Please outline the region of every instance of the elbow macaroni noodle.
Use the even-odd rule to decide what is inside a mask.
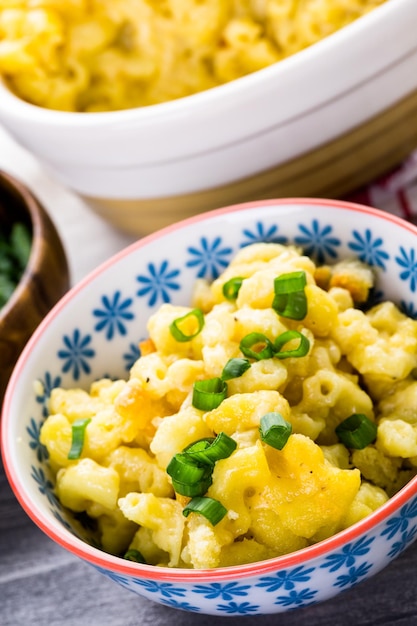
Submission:
[[[53,0],[0,0],[0,74],[18,96],[38,106],[59,110],[88,112],[114,110],[145,106],[176,99],[223,84],[271,65],[311,45],[347,25],[387,0],[204,0]]]
[[[261,243],[242,248],[222,275],[211,284],[198,282],[191,307],[164,304],[148,321],[149,338],[141,344],[142,352],[126,381],[105,379],[94,382],[89,390],[54,388],[50,397],[50,413],[41,430],[41,441],[48,449],[51,468],[56,474],[56,492],[62,504],[76,512],[85,512],[97,522],[103,549],[122,556],[129,547],[140,551],[148,564],[187,568],[212,568],[260,560],[288,553],[324,539],[358,521],[380,506],[417,472],[417,382],[412,375],[417,365],[417,322],[405,316],[391,301],[378,304],[365,311],[356,307],[357,301],[365,302],[373,285],[372,270],[355,261],[319,268],[295,247]],[[207,495],[221,503],[228,512],[215,526],[196,511],[185,517],[182,509],[190,499],[175,492],[166,469],[174,455],[199,439],[213,437],[222,432],[236,441],[235,451],[215,463]],[[288,329],[297,330],[309,339],[309,350],[301,357],[255,359],[244,373],[228,381],[227,395],[217,407],[203,411],[192,404],[193,382],[221,375],[227,360],[241,357],[240,340],[251,332],[262,332],[272,341]],[[303,320],[285,318],[272,309],[275,276],[300,270],[305,271],[308,311]],[[362,449],[348,449],[334,433],[341,420],[359,412],[378,424],[376,440]],[[270,412],[280,413],[292,426],[292,433],[281,451],[262,441],[259,430],[261,417]],[[187,341],[179,341],[169,331],[170,324],[198,306],[205,313],[203,330]],[[80,459],[68,460],[72,422],[89,418]],[[244,278],[236,300],[226,300],[221,287],[236,276]]]

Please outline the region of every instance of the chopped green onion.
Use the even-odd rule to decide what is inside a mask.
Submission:
[[[216,378],[208,379],[195,382],[193,387],[192,404],[195,408],[202,410],[207,411],[217,408],[226,397],[227,393],[227,383],[217,376]]]
[[[251,366],[250,362],[246,359],[242,358],[233,358],[228,361],[224,367],[221,375],[221,379],[225,381],[242,376]]]
[[[175,340],[179,342],[188,342],[200,333],[204,325],[204,316],[201,310],[196,308],[183,316],[175,319],[170,325],[170,331]],[[187,333],[180,329],[183,328],[194,328],[191,332]]]
[[[274,353],[273,344],[263,333],[253,332],[242,338],[240,345],[240,350],[245,356],[259,361],[265,359],[273,357]]]
[[[296,320],[304,319],[307,313],[307,300],[304,289],[307,284],[305,271],[297,271],[290,273],[281,275],[274,279],[274,291],[275,295],[273,300],[272,307],[278,314],[284,317]]]
[[[295,330],[288,330],[280,335],[274,342],[274,346],[275,356],[280,359],[291,358],[299,358],[307,355],[310,347],[310,343],[307,337],[300,332]],[[286,344],[295,339],[299,339],[299,343],[296,348],[288,350],[281,350]]]
[[[199,463],[193,460],[191,456],[184,453],[177,453],[171,460],[166,469],[167,473],[171,476],[173,486],[176,492],[185,496],[192,497],[204,494],[212,483],[212,465]]]
[[[225,298],[229,300],[236,300],[241,286],[244,279],[243,277],[234,277],[222,285],[222,291]]]
[[[70,450],[67,458],[71,460],[78,459],[80,458],[83,448],[84,444],[85,432],[87,425],[91,422],[91,418],[87,418],[83,419],[79,419],[73,422],[72,427],[72,442]]]
[[[375,441],[377,434],[377,425],[364,414],[355,413],[341,422],[336,428],[335,431],[340,441],[349,448],[362,449]]]
[[[292,427],[290,423],[286,421],[280,413],[276,412],[271,412],[266,414],[261,418],[259,431],[260,431],[261,440],[265,443],[279,450],[281,450],[285,445],[292,432]]]
[[[298,292],[303,290],[307,283],[306,279],[306,275],[305,271],[302,270],[280,275],[274,279],[274,290],[275,294],[289,294]]]
[[[236,442],[224,432],[220,432],[216,438],[205,438],[192,443],[181,452],[174,455],[167,467],[166,471],[171,478],[173,486],[176,492],[182,495],[190,497],[200,496],[204,494],[210,486],[212,482],[212,473],[216,461],[229,457],[237,446]]]
[[[128,549],[124,555],[124,559],[139,563],[146,564],[146,561],[141,552],[135,549]]]
[[[209,497],[195,497],[183,508],[183,515],[187,517],[192,512],[199,513],[209,520],[213,526],[220,522],[227,513],[227,509],[218,501]]]
[[[174,490],[179,494],[192,498],[182,512],[186,517],[191,512],[197,512],[203,515],[214,525],[223,518],[227,511],[219,502],[208,497],[203,497],[212,483],[212,473],[216,462],[230,456],[237,446],[236,442],[224,432],[220,432],[215,438],[205,438],[194,442],[185,448],[182,453],[174,455],[167,467],[166,471],[171,477]]]
[[[216,438],[206,438],[193,443],[184,449],[183,454],[191,458],[196,462],[214,465],[217,460],[228,458],[236,448],[237,446],[236,442],[224,432],[220,432]]]
[[[175,492],[184,496],[192,498],[199,496],[207,492],[212,483],[212,475],[210,471],[204,479],[197,483],[193,484],[187,482],[175,481],[173,479],[172,484]]]

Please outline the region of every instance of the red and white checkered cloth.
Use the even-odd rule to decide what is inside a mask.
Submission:
[[[417,151],[414,151],[398,169],[372,183],[367,187],[355,193],[349,195],[346,199],[355,202],[371,206],[394,214],[417,224]]]

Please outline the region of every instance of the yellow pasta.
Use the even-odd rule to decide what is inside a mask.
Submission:
[[[22,98],[39,106],[60,110],[89,112],[146,106],[179,98],[215,87],[269,66],[315,43],[347,25],[386,0],[239,0],[115,0],[0,0],[0,73],[14,92]]]
[[[146,492],[150,492],[159,497],[172,497],[174,494],[173,489],[167,474],[150,454],[144,448],[125,446],[119,446],[108,455],[103,462],[104,466],[110,467],[116,470],[120,477],[119,495],[125,494],[135,491]]]
[[[388,495],[383,489],[365,481],[362,481],[360,488],[349,510],[344,522],[347,527],[361,520],[371,513],[388,500]]]
[[[414,321],[402,314],[392,302],[384,302],[365,315],[361,310],[351,309],[340,314],[337,325],[334,329],[333,335],[357,371],[364,375],[377,376],[392,381],[404,380],[417,365],[417,327]]]
[[[295,248],[264,242],[241,249],[223,273],[212,283],[197,281],[195,295],[189,306],[165,304],[153,313],[148,323],[149,337],[140,344],[142,354],[134,364],[127,380],[98,380],[88,389],[53,389],[50,400],[50,412],[41,429],[41,441],[48,449],[51,469],[56,475],[56,492],[64,506],[95,518],[103,549],[123,556],[127,549],[138,550],[147,563],[160,567],[209,568],[250,562],[292,552],[331,536],[373,512],[399,489],[417,472],[417,383],[414,379],[417,349],[417,321],[405,316],[391,301],[361,309],[373,286],[373,271],[357,261],[319,267]],[[227,455],[211,462],[195,461],[199,470],[209,471],[209,480],[197,495],[221,506],[222,516],[213,522],[198,510],[187,510],[197,494],[181,490],[170,466],[197,442],[211,443],[218,435],[233,443]],[[306,280],[302,292],[307,307],[302,316],[286,315],[275,303],[275,278],[294,273]],[[346,444],[337,431],[342,421],[359,414],[375,427],[375,436],[359,446]],[[292,429],[283,445],[276,446],[263,436],[263,420],[269,415],[281,417]],[[225,394],[214,404],[200,406],[193,395],[199,382],[223,380]],[[73,424],[79,420],[86,420],[80,453],[71,458]],[[222,287],[236,277],[242,284],[232,297]],[[244,366],[238,374],[224,375],[231,360]],[[255,334],[256,340],[248,354],[246,340]],[[196,306],[200,309],[203,323],[197,325]],[[303,341],[306,350],[297,351]],[[282,335],[288,337],[280,347]]]
[[[180,562],[180,558],[185,522],[181,504],[176,500],[169,498],[158,497],[151,493],[131,493],[119,500],[119,505],[126,518],[151,531],[151,540],[153,544],[168,556],[168,566],[178,566]]]
[[[112,468],[107,468],[88,458],[84,458],[66,468],[59,470],[57,477],[57,494],[63,505],[75,511],[83,511],[94,502],[108,509],[113,511],[116,507],[120,481],[118,472]]]

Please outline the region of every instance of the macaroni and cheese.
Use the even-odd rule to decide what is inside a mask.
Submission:
[[[369,305],[375,278],[371,269],[354,260],[320,268],[296,247],[270,243],[256,243],[241,249],[224,272],[213,283],[198,279],[190,307],[165,304],[148,319],[149,337],[140,344],[141,355],[131,369],[128,380],[98,379],[89,390],[54,388],[50,396],[50,412],[41,429],[41,442],[48,448],[50,465],[56,476],[56,494],[64,506],[95,519],[103,549],[121,556],[134,553],[151,565],[191,568],[212,568],[261,560],[298,550],[330,536],[361,519],[382,505],[417,472],[417,383],[413,375],[417,366],[417,322],[403,314],[391,301]],[[84,427],[74,455],[74,433],[81,423]],[[215,509],[210,515],[198,508],[204,503]],[[361,422],[360,428],[347,427],[352,420]]]
[[[88,112],[114,110],[145,106],[172,100],[209,89],[269,66],[313,44],[355,20],[387,0],[92,0],[0,0],[0,73],[14,92],[23,99],[40,106],[58,110]]]

